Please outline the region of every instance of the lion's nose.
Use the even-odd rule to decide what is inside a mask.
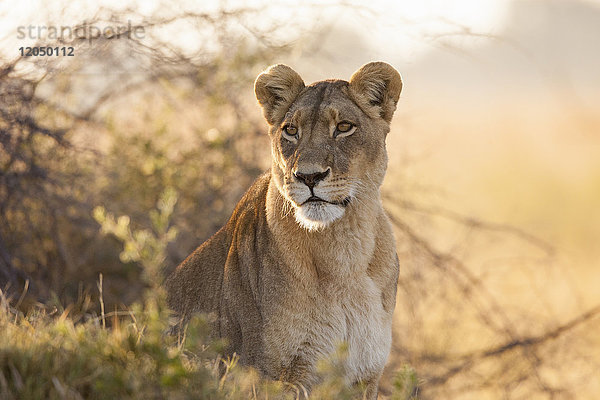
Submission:
[[[328,176],[330,171],[329,167],[326,171],[306,174],[299,172],[294,173],[295,177],[302,182],[312,189],[318,182],[324,179]]]

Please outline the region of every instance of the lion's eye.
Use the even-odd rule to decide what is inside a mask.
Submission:
[[[353,134],[356,129],[356,125],[348,121],[342,121],[337,124],[334,132],[333,135],[334,138],[341,137],[345,137],[350,135]]]
[[[297,135],[298,131],[298,130],[295,126],[291,125],[286,125],[283,129],[286,134],[293,137]]]
[[[353,125],[352,123],[344,121],[345,122],[342,122],[338,123],[336,128],[339,132],[344,133],[348,132],[352,129]]]

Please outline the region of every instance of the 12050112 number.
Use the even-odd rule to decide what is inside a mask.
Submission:
[[[21,57],[42,56],[74,56],[74,47],[39,47],[20,47],[19,50]]]

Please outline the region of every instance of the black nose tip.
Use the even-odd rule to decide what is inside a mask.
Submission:
[[[328,167],[327,171],[308,174],[305,174],[298,172],[294,174],[298,180],[302,181],[305,184],[311,189],[320,181],[324,179],[329,174],[330,170]]]

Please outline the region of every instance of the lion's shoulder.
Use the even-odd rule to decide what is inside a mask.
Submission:
[[[251,227],[251,224],[257,225],[261,219],[265,219],[266,198],[269,185],[271,178],[271,172],[267,171],[256,179],[243,196],[238,203],[226,225],[226,229],[232,233],[241,229],[246,230]]]

